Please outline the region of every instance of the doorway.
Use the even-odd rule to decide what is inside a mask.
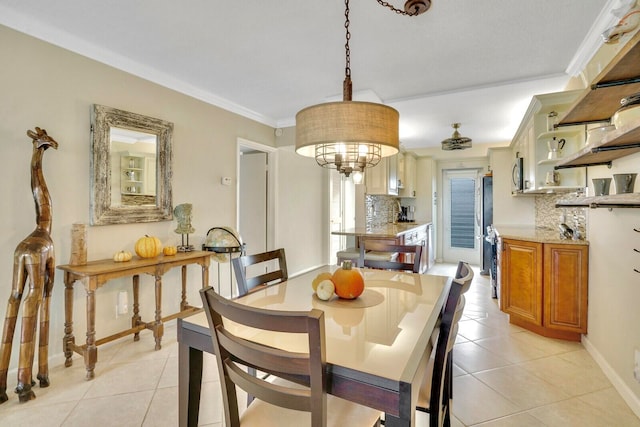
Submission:
[[[463,260],[475,265],[480,263],[480,246],[479,242],[480,228],[479,214],[480,204],[480,169],[464,169],[462,170],[443,170],[443,227],[444,231],[443,242],[443,261],[454,263]]]
[[[236,227],[245,245],[246,254],[254,254],[264,252],[275,248],[275,192],[277,153],[275,148],[246,140],[238,139],[237,222]],[[255,274],[248,271],[249,275]]]
[[[329,176],[330,210],[330,232],[341,231],[355,227],[356,187],[352,179],[334,171],[330,171]],[[330,264],[337,264],[336,252],[346,249],[346,248],[354,242],[348,242],[346,236],[342,235],[335,235],[331,234],[330,239],[329,256]]]

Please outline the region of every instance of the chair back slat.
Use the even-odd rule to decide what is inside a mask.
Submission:
[[[321,310],[313,309],[309,311],[278,311],[246,306],[220,296],[213,288],[209,287],[200,291],[212,334],[225,408],[225,416],[231,426],[239,426],[239,417],[237,403],[236,386],[261,400],[275,405],[297,410],[311,412],[312,427],[324,427],[326,423],[326,360],[324,314]],[[238,336],[224,326],[228,321],[260,330],[295,334],[306,333],[309,353],[294,352],[269,346]],[[274,373],[286,378],[300,378],[309,380],[303,388],[275,385],[246,371],[247,366],[268,373]]]
[[[232,259],[232,262],[238,288],[239,297],[265,286],[282,282],[288,280],[288,275],[285,252],[284,248],[274,250],[258,254],[246,255]],[[277,261],[278,265],[277,270],[271,271],[251,277],[247,277],[247,267],[253,266],[264,263],[265,268],[271,267],[267,263],[273,262]]]
[[[416,273],[420,273],[422,251],[423,247],[420,245],[395,245],[368,239],[361,241],[360,252],[359,265],[366,267],[390,270],[409,271]],[[367,251],[402,254],[413,257],[413,262],[405,262],[386,260],[381,260],[367,259],[366,255]]]

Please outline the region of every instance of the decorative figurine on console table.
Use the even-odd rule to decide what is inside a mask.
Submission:
[[[57,149],[58,143],[47,134],[46,130],[36,127],[34,131],[28,130],[27,135],[32,139],[33,151],[31,162],[31,186],[36,208],[36,229],[18,244],[14,253],[13,277],[12,288],[5,319],[2,341],[0,345],[0,403],[7,401],[8,397],[6,393],[8,368],[19,307],[28,277],[29,284],[24,301],[19,364],[17,378],[18,384],[15,390],[21,403],[36,398],[31,386],[36,385],[32,378],[32,368],[35,350],[35,338],[37,326],[38,309],[40,318],[38,360],[38,378],[40,387],[49,387],[48,364],[49,311],[51,293],[53,288],[55,267],[54,246],[51,236],[52,206],[50,195],[42,171],[42,158],[44,151],[50,147]]]
[[[188,203],[184,203],[175,207],[174,212],[178,225],[174,231],[177,233],[182,235],[182,244],[177,247],[179,252],[190,252],[194,250],[194,246],[189,244],[189,234],[195,232],[195,229],[191,226],[192,210],[192,204]],[[186,237],[186,243],[185,240],[185,235]]]

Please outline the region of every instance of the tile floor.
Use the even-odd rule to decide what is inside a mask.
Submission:
[[[496,301],[491,299],[487,278],[477,275],[467,296],[467,301],[454,352],[454,426],[526,427],[531,426],[640,426],[640,421],[628,407],[581,344],[547,339],[510,325],[506,316],[499,311]],[[0,406],[0,426],[177,426],[177,359],[176,322],[166,324],[162,350],[154,352],[152,335],[149,331],[142,332],[140,342],[134,344],[129,337],[100,347],[95,380],[84,381],[84,368],[80,356],[75,358],[73,367],[65,368],[61,363],[50,368],[51,388],[35,389],[37,399],[20,405],[15,394],[10,394],[10,400]],[[201,425],[222,426],[221,405],[215,362],[210,356],[206,362],[203,384],[203,403],[200,416]],[[435,265],[430,274],[454,274],[455,265]],[[426,415],[418,413],[417,426],[428,426]],[[11,375],[9,384],[15,383],[15,375]]]

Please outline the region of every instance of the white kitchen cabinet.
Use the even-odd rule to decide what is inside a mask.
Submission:
[[[547,118],[551,112],[556,112],[560,116],[568,109],[570,104],[575,101],[582,91],[576,90],[534,96],[513,141],[512,147],[514,152],[524,159],[523,164],[524,188],[521,194],[537,194],[575,191],[586,187],[586,171],[582,168],[555,170],[555,166],[559,164],[565,158],[580,150],[584,145],[584,126],[579,125],[575,126],[559,127],[549,130]],[[554,138],[558,141],[564,140],[564,147],[556,158],[550,158],[548,142]],[[548,176],[555,172],[559,179],[559,184],[549,184]]]
[[[398,196],[397,165],[397,155],[382,158],[376,167],[366,169],[365,178],[366,194],[375,195],[391,195]]]
[[[400,188],[399,195],[402,197],[410,197],[412,198],[416,196],[416,159],[413,155],[409,153],[404,153],[403,165],[404,171],[403,180],[403,184]]]
[[[143,153],[122,152],[120,158],[120,193],[124,195],[148,195],[155,196],[156,192],[156,170],[155,157],[151,155],[147,155]]]

